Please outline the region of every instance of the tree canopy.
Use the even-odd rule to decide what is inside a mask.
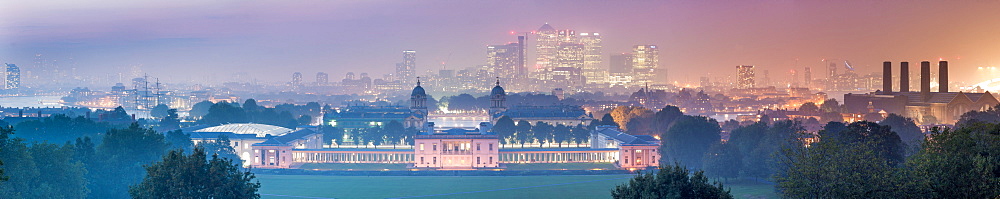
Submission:
[[[257,192],[261,184],[255,180],[255,175],[248,170],[242,170],[239,163],[235,163],[230,159],[221,158],[214,155],[208,160],[204,148],[198,147],[189,155],[185,155],[182,150],[173,150],[166,154],[162,160],[145,167],[147,174],[139,184],[129,187],[129,195],[134,198],[261,198]]]
[[[724,188],[722,184],[718,182],[710,183],[703,171],[697,171],[692,174],[690,170],[678,164],[671,166],[665,166],[655,173],[638,174],[625,184],[619,185],[613,189],[611,194],[613,198],[619,199],[648,198],[652,199],[663,198],[733,198],[729,190]]]

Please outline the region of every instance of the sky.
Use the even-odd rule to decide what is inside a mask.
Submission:
[[[1000,66],[1000,1],[669,1],[383,1],[379,0],[299,1],[61,1],[7,0],[0,3],[0,62],[31,65],[36,54],[74,66],[83,74],[100,75],[140,64],[143,71],[164,81],[188,81],[194,79],[229,78],[234,72],[243,72],[261,81],[289,81],[293,72],[301,72],[310,78],[317,72],[328,72],[333,80],[339,80],[348,72],[367,72],[376,77],[391,72],[402,57],[402,50],[416,50],[418,73],[445,68],[456,69],[485,64],[487,45],[517,42],[514,32],[529,32],[547,23],[558,29],[571,29],[581,32],[598,32],[603,35],[605,55],[629,51],[630,46],[651,44],[660,46],[660,66],[669,72],[669,81],[696,82],[700,76],[718,76],[735,75],[737,65],[755,65],[758,71],[769,70],[773,80],[788,78],[788,70],[813,67],[813,78],[825,77],[822,60],[848,60],[862,73],[878,72],[883,61],[950,60],[952,80],[986,78],[975,70],[978,66]],[[533,47],[528,47],[529,63],[534,59]]]

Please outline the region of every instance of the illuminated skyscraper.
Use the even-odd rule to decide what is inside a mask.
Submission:
[[[583,74],[588,84],[603,84],[607,82],[608,75],[606,70],[601,67],[602,63],[602,41],[600,33],[579,33],[580,42],[583,44],[584,49],[583,50],[584,61],[583,66]]]
[[[755,87],[754,80],[754,66],[750,65],[741,65],[737,67],[737,85],[736,85],[738,89],[747,89]]]
[[[536,31],[536,52],[537,56],[536,59],[536,63],[532,71],[533,72],[541,72],[552,67],[555,59],[556,53],[556,49],[558,46],[560,41],[556,30],[546,23]]]
[[[632,55],[633,55],[632,63],[633,67],[633,71],[635,79],[638,84],[654,83],[654,78],[658,72],[658,67],[659,63],[658,58],[658,49],[656,45],[637,45],[633,47]]]
[[[6,64],[6,70],[5,89],[16,89],[20,87],[20,77],[21,75],[19,67],[18,67],[14,64],[8,64],[10,63]]]
[[[403,62],[397,63],[396,72],[396,78],[401,81],[402,84],[407,84],[415,81],[416,73],[415,75],[416,67],[415,63],[416,59],[416,52],[413,50],[403,50]]]
[[[511,43],[504,45],[491,45],[487,46],[487,65],[492,73],[502,78],[513,78],[518,73],[519,49],[520,44],[516,43]]]
[[[322,72],[318,72],[316,75],[316,84],[319,85],[324,85],[328,84],[329,80],[329,75],[326,73]]]
[[[298,86],[302,84],[302,73],[298,72],[295,72],[294,74],[293,72],[291,84],[294,86]]]

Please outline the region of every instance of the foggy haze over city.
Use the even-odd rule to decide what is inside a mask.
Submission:
[[[1000,42],[1000,1],[879,0],[855,1],[781,0],[750,1],[458,0],[114,1],[0,0],[0,198],[249,198],[618,198],[1000,198]]]
[[[660,45],[660,66],[668,71],[668,81],[693,84],[710,70],[716,78],[731,75],[735,65],[756,65],[759,69],[770,70],[773,79],[788,79],[787,70],[823,66],[823,59],[850,60],[861,73],[876,72],[880,61],[950,60],[955,80],[975,79],[973,67],[1000,65],[1000,50],[985,44],[998,42],[1000,15],[995,11],[999,2],[916,1],[904,3],[877,1],[827,2],[815,1],[647,1],[626,3],[605,1],[501,1],[479,2],[443,1],[306,1],[294,2],[188,1],[165,3],[51,3],[15,0],[5,2],[0,10],[0,61],[26,66],[39,54],[63,67],[76,67],[80,74],[97,75],[140,64],[143,72],[171,82],[197,82],[231,78],[235,72],[246,72],[253,78],[263,81],[287,81],[293,72],[326,72],[338,80],[347,72],[389,73],[400,60],[400,50],[417,50],[417,75],[443,68],[458,69],[485,64],[485,45],[518,42],[512,32],[529,32],[548,22],[556,29],[573,29],[580,32],[599,32],[604,35],[604,56],[628,51],[632,45],[651,44]],[[528,60],[534,60],[534,48],[527,48]],[[534,35],[528,35],[528,46],[534,45]]]

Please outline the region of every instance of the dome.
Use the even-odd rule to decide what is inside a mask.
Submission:
[[[500,85],[499,79],[498,81],[497,79],[496,86],[492,89],[491,93],[491,97],[493,95],[505,95],[505,91],[504,90]]]
[[[228,132],[236,134],[255,134],[259,137],[266,137],[267,135],[276,136],[280,136],[288,133],[294,130],[278,126],[262,124],[246,123],[236,123],[234,124],[228,124],[204,128],[202,129],[196,130],[193,132]]]
[[[417,78],[417,83],[416,88],[415,86],[412,92],[411,91],[411,96],[426,96],[425,90],[420,86],[420,81],[418,76]]]
[[[425,91],[422,87],[418,85],[413,90],[411,94],[411,96],[418,96],[418,95],[422,96],[426,96]]]

